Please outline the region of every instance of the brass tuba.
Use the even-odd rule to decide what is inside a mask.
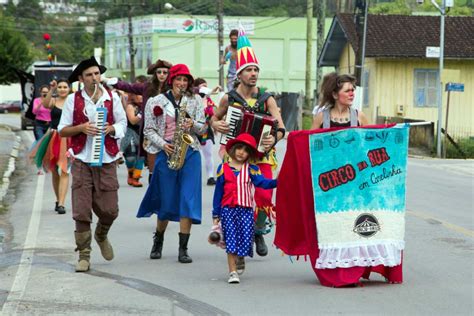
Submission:
[[[186,117],[187,99],[188,98],[184,99],[184,91],[181,91],[181,101],[179,107],[178,116],[176,125],[176,129],[173,138],[173,142],[174,150],[172,154],[168,156],[168,160],[167,163],[169,168],[173,170],[178,170],[182,168],[185,160],[187,150],[189,145],[191,145],[194,141],[193,137],[188,133],[186,133],[185,128]]]

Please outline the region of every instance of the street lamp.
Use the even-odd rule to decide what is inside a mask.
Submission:
[[[223,21],[223,13],[224,7],[223,0],[217,0],[217,12],[218,34],[218,53],[219,75],[219,85],[222,87],[224,84],[224,70],[220,62],[223,57],[224,48],[223,45],[223,28],[224,30]],[[192,15],[182,10],[175,8],[172,4],[167,2],[163,5],[166,10],[172,10],[176,11],[181,12],[192,17]]]
[[[189,13],[183,10],[179,9],[175,7],[170,3],[165,3],[164,6],[165,9],[171,11],[171,10],[174,11],[181,13],[185,15],[187,15],[191,17],[193,16]]]
[[[438,87],[438,114],[437,137],[437,157],[441,159],[441,137],[442,115],[442,90],[441,75],[443,70],[444,62],[444,30],[446,10],[447,1],[449,2],[449,7],[453,6],[452,5],[453,0],[442,0],[440,6],[434,1],[436,0],[431,0],[432,5],[436,7],[440,13],[440,37],[439,60],[439,64]],[[418,4],[422,0],[417,0]]]

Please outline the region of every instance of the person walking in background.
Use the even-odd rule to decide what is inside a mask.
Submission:
[[[64,104],[71,91],[71,87],[66,79],[61,79],[57,81],[53,80],[50,84],[50,90],[43,101],[43,106],[51,110],[51,120],[50,127],[52,131],[52,137],[49,145],[50,159],[49,169],[52,173],[52,180],[57,202],[56,201],[55,211],[59,214],[64,214],[66,211],[65,206],[65,201],[67,193],[69,181],[69,174],[67,158],[67,151],[69,139],[61,137],[57,130],[61,117]],[[56,98],[52,96],[56,94]]]
[[[153,214],[157,214],[157,225],[152,248],[149,259],[160,259],[162,255],[162,250],[165,231],[169,221],[180,222],[178,262],[191,264],[192,260],[188,253],[188,244],[192,224],[201,224],[202,208],[201,159],[197,135],[202,135],[206,129],[204,110],[202,99],[192,92],[193,77],[185,64],[177,64],[170,68],[169,82],[171,89],[165,93],[149,99],[145,108],[145,122],[144,135],[158,151],[155,164],[153,176],[150,184],[138,210],[137,217],[149,217]],[[184,162],[181,168],[171,168],[169,164],[170,157],[174,156],[175,152],[181,152],[180,161]],[[181,140],[184,133],[188,134],[193,141],[187,147]]]
[[[227,255],[229,274],[228,283],[240,283],[239,274],[242,274],[245,268],[244,256],[248,256],[253,257],[254,223],[253,196],[253,186],[269,189],[275,188],[277,184],[276,180],[268,179],[263,176],[258,166],[254,164],[249,164],[249,159],[255,157],[257,151],[255,138],[249,134],[243,133],[236,138],[229,141],[226,145],[226,150],[231,159],[218,167],[218,176],[213,199],[213,224],[217,225],[221,223]]]
[[[121,149],[122,149],[128,171],[128,177],[127,181],[128,185],[135,187],[141,187],[143,186],[140,180],[144,164],[145,158],[139,154],[139,146],[140,142],[139,137],[139,131],[142,120],[142,113],[141,108],[142,100],[142,96],[130,93],[128,95],[128,103],[126,107],[127,121],[127,132],[121,142]],[[136,78],[137,83],[142,83],[146,82],[146,76],[140,76]]]
[[[211,99],[210,95],[223,89],[219,86],[218,86],[211,90],[211,89],[207,87],[207,82],[202,78],[196,78],[194,82],[194,92],[200,95],[204,102],[204,113],[205,111],[207,130],[202,136],[198,137],[200,141],[201,145],[201,152],[204,157],[206,173],[207,173],[207,185],[215,185],[214,172],[215,172],[214,165],[213,153],[212,149],[214,144],[215,144],[214,133],[210,125],[210,119],[214,114],[214,110],[216,106],[212,99]]]
[[[69,174],[67,156],[67,151],[69,139],[61,137],[57,131],[58,126],[61,116],[63,107],[67,97],[71,91],[69,83],[66,79],[59,79],[58,81],[54,80],[50,83],[50,88],[46,96],[42,98],[42,106],[50,111],[50,127],[46,133],[37,143],[30,153],[30,157],[35,163],[38,168],[42,168],[47,172],[51,171],[52,177],[52,184],[56,199],[54,210],[59,214],[66,214],[65,201],[67,193],[69,180]]]
[[[223,56],[220,61],[221,65],[222,66],[226,64],[228,60],[229,62],[227,77],[227,84],[226,82],[227,91],[230,91],[234,89],[234,82],[236,78],[237,72],[237,66],[236,68],[237,60],[237,48],[238,30],[233,28],[229,34],[230,44],[225,48]]]
[[[168,79],[169,70],[172,64],[164,60],[158,59],[155,63],[150,65],[147,70],[147,74],[152,76],[145,82],[136,82],[132,84],[122,81],[117,78],[102,78],[108,86],[126,92],[142,96],[141,112],[145,113],[145,106],[149,98],[154,97],[168,90],[167,77]],[[146,160],[149,171],[149,184],[151,179],[158,149],[151,144],[149,140],[145,139],[143,134],[143,130],[145,122],[143,120],[140,125],[139,135],[140,137],[140,155],[144,157],[146,156]]]
[[[71,137],[71,146],[69,151],[74,158],[71,169],[72,179],[72,210],[75,223],[75,238],[77,249],[79,253],[79,260],[76,266],[76,272],[84,272],[89,270],[90,266],[92,210],[96,215],[98,220],[94,236],[105,260],[112,260],[115,256],[107,235],[118,214],[118,192],[119,184],[117,178],[116,161],[119,157],[118,140],[125,135],[127,122],[126,115],[118,95],[100,84],[100,75],[106,71],[106,67],[98,64],[95,57],[89,59],[81,61],[69,77],[69,82],[72,83],[78,80],[84,85],[84,89],[68,96],[64,105],[58,129],[61,137]],[[104,135],[102,166],[96,167],[91,165],[93,153],[93,136]],[[102,131],[97,128],[94,121],[98,106],[107,108],[106,124]]]
[[[50,109],[44,107],[42,101],[48,94],[50,90],[48,85],[42,85],[40,88],[40,97],[34,99],[32,112],[35,114],[34,129],[34,134],[36,142],[41,139],[48,129],[50,125],[51,118]]]

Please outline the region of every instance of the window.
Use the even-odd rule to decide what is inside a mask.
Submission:
[[[152,64],[152,57],[153,53],[152,48],[152,41],[151,37],[146,37],[148,38],[145,38],[146,43],[145,44],[146,62],[146,67],[147,67]]]
[[[122,45],[121,40],[118,40],[117,38],[116,43],[116,67],[114,68],[121,69],[122,67]]]
[[[142,39],[140,38],[138,38],[136,42],[136,46],[135,65],[137,69],[139,69],[143,68],[143,52]]]
[[[107,47],[108,47],[106,59],[107,59],[107,66],[111,68],[114,68],[114,51],[115,41],[111,40],[109,41],[108,42]]]
[[[367,70],[365,70],[363,74],[364,78],[364,86],[362,87],[363,91],[363,98],[362,103],[364,107],[368,107],[369,105],[369,71]]]
[[[128,39],[124,39],[125,55],[125,68],[131,69],[130,56],[130,44]]]
[[[414,76],[414,105],[418,107],[436,107],[438,103],[438,81],[439,71],[432,69],[415,69]]]

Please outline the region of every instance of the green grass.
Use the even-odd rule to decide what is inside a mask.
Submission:
[[[474,158],[474,139],[472,138],[465,138],[457,140],[457,142],[459,146],[466,155],[466,159],[467,158],[471,159]],[[463,158],[461,154],[452,144],[448,142],[448,144],[446,148],[446,157],[449,158]]]
[[[312,120],[313,118],[311,114],[311,116],[307,115],[303,115],[303,120],[302,124],[303,126],[303,130],[307,130],[311,129],[312,124]]]

